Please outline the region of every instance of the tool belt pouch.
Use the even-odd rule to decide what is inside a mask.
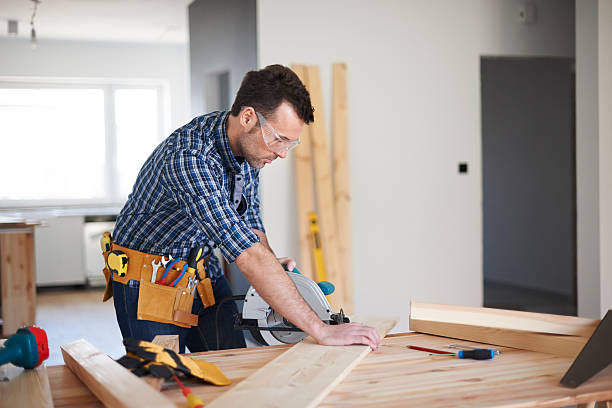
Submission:
[[[106,281],[106,285],[105,292],[103,296],[103,302],[105,302],[111,298],[112,298],[113,294],[112,281],[112,275],[109,269],[108,269],[106,260],[108,255],[111,252],[109,251],[103,253],[104,262],[104,266],[103,273]]]
[[[210,278],[204,278],[199,282],[197,286],[197,290],[203,305],[206,308],[215,305],[215,299]]]
[[[189,328],[198,324],[198,316],[191,313],[193,301],[193,294],[185,288],[181,287],[173,287],[152,283],[143,279],[140,283],[139,295],[137,313],[138,320],[147,320],[165,323],[173,324],[177,326]]]

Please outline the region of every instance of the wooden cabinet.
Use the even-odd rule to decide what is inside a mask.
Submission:
[[[2,336],[6,337],[15,333],[18,328],[35,324],[36,298],[35,271],[33,225],[20,222],[11,223],[11,222],[4,223],[0,222],[0,275],[1,295],[0,302],[2,321]]]

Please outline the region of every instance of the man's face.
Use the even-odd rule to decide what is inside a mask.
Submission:
[[[274,160],[279,157],[284,158],[287,156],[287,151],[283,149],[278,149],[275,144],[271,144],[273,150],[267,145],[262,133],[262,124],[257,115],[253,115],[256,123],[248,133],[244,134],[241,140],[241,149],[245,159],[252,167],[260,169]],[[281,146],[285,141],[288,144],[299,139],[304,123],[297,115],[293,107],[287,102],[283,102],[263,123],[264,131],[268,138],[268,144],[271,135],[275,132],[280,139]]]

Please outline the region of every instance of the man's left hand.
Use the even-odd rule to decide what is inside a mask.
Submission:
[[[289,271],[293,271],[293,270],[296,266],[297,265],[295,260],[289,257],[284,257],[282,258],[278,258],[278,261],[283,265],[287,267],[285,268]]]

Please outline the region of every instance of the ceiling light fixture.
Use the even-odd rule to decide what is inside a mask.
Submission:
[[[33,10],[30,22],[31,28],[30,39],[31,43],[31,47],[32,49],[36,49],[37,45],[37,41],[36,32],[34,24],[34,20],[36,16],[38,5],[39,5],[41,1],[39,0],[31,0],[33,3]]]

